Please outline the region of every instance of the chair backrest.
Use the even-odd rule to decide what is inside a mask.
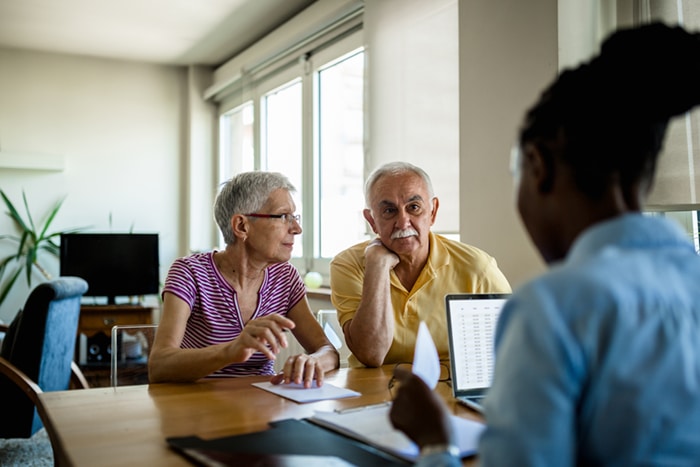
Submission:
[[[112,327],[111,334],[111,364],[110,379],[112,387],[140,384],[148,384],[148,360],[157,328],[157,324],[143,324],[139,325],[117,325]]]
[[[79,316],[81,296],[88,290],[88,283],[79,277],[60,277],[41,284],[32,290],[24,306],[11,323],[4,339],[0,355],[23,372],[45,392],[69,389]],[[3,396],[3,415],[0,419],[0,438],[28,438],[43,426],[35,405],[20,389],[3,375],[0,379],[0,392]]]
[[[343,332],[337,318],[337,311],[334,309],[322,309],[317,312],[316,316],[317,320],[323,329],[325,334],[338,351],[340,355],[340,363],[341,367],[347,367],[348,363],[348,358],[351,353],[346,344]]]

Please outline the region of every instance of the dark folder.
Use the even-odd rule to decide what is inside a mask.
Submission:
[[[186,437],[173,437],[165,439],[170,447],[196,464],[204,466],[253,465],[262,467],[333,466],[355,465],[365,467],[404,466],[410,463],[370,446],[313,424],[305,420],[288,419],[270,423],[271,428],[264,431],[208,440],[204,440],[196,436]]]

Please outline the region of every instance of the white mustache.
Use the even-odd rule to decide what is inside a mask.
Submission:
[[[395,239],[404,238],[412,236],[418,236],[418,232],[415,229],[411,228],[407,228],[409,229],[398,230],[392,233],[391,238],[391,239]]]

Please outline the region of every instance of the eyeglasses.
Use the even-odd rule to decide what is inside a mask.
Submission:
[[[511,149],[510,154],[510,160],[509,167],[512,178],[517,181],[520,177],[522,158],[522,152],[521,148],[519,144],[515,144]]]
[[[407,371],[412,372],[412,364],[405,362],[399,362],[394,366],[394,370],[388,384],[388,389],[392,401],[395,397],[402,383],[394,376],[394,372],[399,367]],[[438,382],[444,382],[451,385],[451,379],[449,366],[447,364],[440,362],[440,374]]]
[[[284,222],[290,224],[294,221],[300,223],[300,214],[272,214],[252,213],[244,214],[244,216],[258,218],[271,218],[280,219]]]

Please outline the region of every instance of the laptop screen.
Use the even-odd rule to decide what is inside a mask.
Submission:
[[[449,339],[452,380],[453,388],[455,392],[486,389],[490,386],[493,374],[494,358],[494,335],[498,318],[503,307],[510,294],[449,294],[445,296]]]

